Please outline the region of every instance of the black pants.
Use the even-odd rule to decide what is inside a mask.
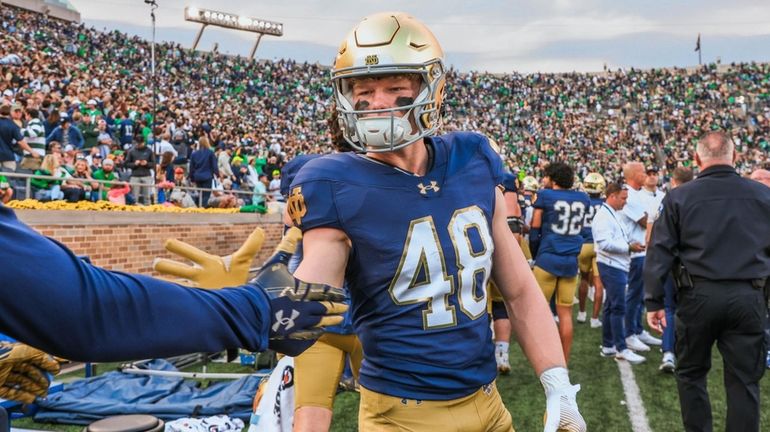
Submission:
[[[724,380],[727,396],[727,414],[726,431],[759,431],[760,406],[759,397],[759,382],[765,371],[765,353],[764,332],[767,310],[762,292],[752,287],[751,283],[738,281],[724,282],[698,281],[695,288],[679,291],[678,308],[676,315],[676,349],[677,363],[676,374],[683,422],[686,431],[712,432],[711,406],[706,385],[707,375],[711,367],[711,351],[715,341],[724,361]]]

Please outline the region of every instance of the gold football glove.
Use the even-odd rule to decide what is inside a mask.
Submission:
[[[37,397],[42,397],[47,394],[50,381],[45,372],[56,374],[60,369],[59,363],[51,356],[30,346],[19,343],[8,343],[2,342],[0,346],[0,398],[18,401],[24,403],[33,403]]]
[[[156,258],[153,263],[153,269],[162,274],[173,276],[184,279],[181,283],[193,287],[212,289],[240,286],[248,282],[250,266],[262,246],[264,239],[264,231],[260,228],[256,228],[238,250],[231,255],[221,257],[207,253],[189,244],[176,239],[166,240],[165,247],[169,252],[191,261],[192,265],[185,264],[164,258]],[[301,236],[301,231],[297,229],[292,229],[287,232],[278,248],[287,248],[286,252],[293,253],[297,243]]]

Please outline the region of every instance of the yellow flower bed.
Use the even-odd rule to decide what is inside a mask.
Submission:
[[[71,203],[64,201],[56,201],[42,202],[31,199],[13,200],[8,203],[7,206],[14,209],[35,210],[69,210],[92,211],[117,211],[142,212],[194,213],[239,213],[239,208],[233,208],[224,209],[214,208],[183,208],[172,206],[168,206],[157,204],[148,206],[136,205],[119,205],[106,201],[91,202],[89,201],[80,201],[76,203]]]

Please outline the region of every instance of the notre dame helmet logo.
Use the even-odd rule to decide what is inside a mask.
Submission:
[[[302,222],[302,218],[307,214],[307,210],[304,197],[301,190],[301,185],[293,188],[288,198],[287,207],[289,215],[295,226],[300,226]]]
[[[374,54],[375,55],[367,55],[365,59],[365,64],[368,66],[375,65],[379,64],[379,60],[378,55]]]

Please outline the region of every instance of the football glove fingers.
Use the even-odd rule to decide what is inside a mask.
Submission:
[[[295,279],[295,286],[281,287],[275,287],[265,288],[271,297],[288,297],[295,301],[324,301],[341,302],[346,299],[345,291],[340,288],[333,287],[323,284],[308,283]]]
[[[18,343],[0,343],[0,398],[10,399],[28,403],[34,402],[35,396],[44,396],[47,392],[49,384],[49,379],[46,373],[57,374],[60,369],[59,363],[51,356],[41,351],[26,345]]]
[[[195,287],[210,289],[239,286],[245,284],[248,280],[249,269],[254,258],[261,248],[264,241],[264,231],[260,228],[256,228],[238,250],[234,254],[222,257],[210,254],[182,241],[175,239],[166,240],[165,247],[169,252],[191,261],[194,265],[188,265],[175,261],[162,258],[156,258],[153,263],[153,268],[161,274],[179,277],[186,280],[184,284]]]
[[[26,404],[34,403],[37,397],[44,397],[47,393],[47,385],[45,391],[41,392],[37,391],[31,391],[22,385],[7,383],[0,387],[0,398],[20,402]]]
[[[587,428],[586,424],[578,409],[576,401],[576,394],[580,389],[580,385],[574,385],[570,384],[567,370],[562,367],[556,367],[543,372],[540,377],[546,393],[546,407],[544,432],[554,432],[558,431],[571,432],[585,432]]]
[[[570,389],[566,389],[567,394],[553,395],[547,399],[547,409],[545,419],[545,432],[585,432],[587,428],[586,424],[578,409],[575,399],[575,395],[581,386],[575,385]]]
[[[39,369],[37,369],[37,373],[22,373],[12,372],[8,377],[3,387],[11,389],[18,389],[22,392],[29,393],[41,396],[46,394],[49,386],[50,382],[46,374]]]

